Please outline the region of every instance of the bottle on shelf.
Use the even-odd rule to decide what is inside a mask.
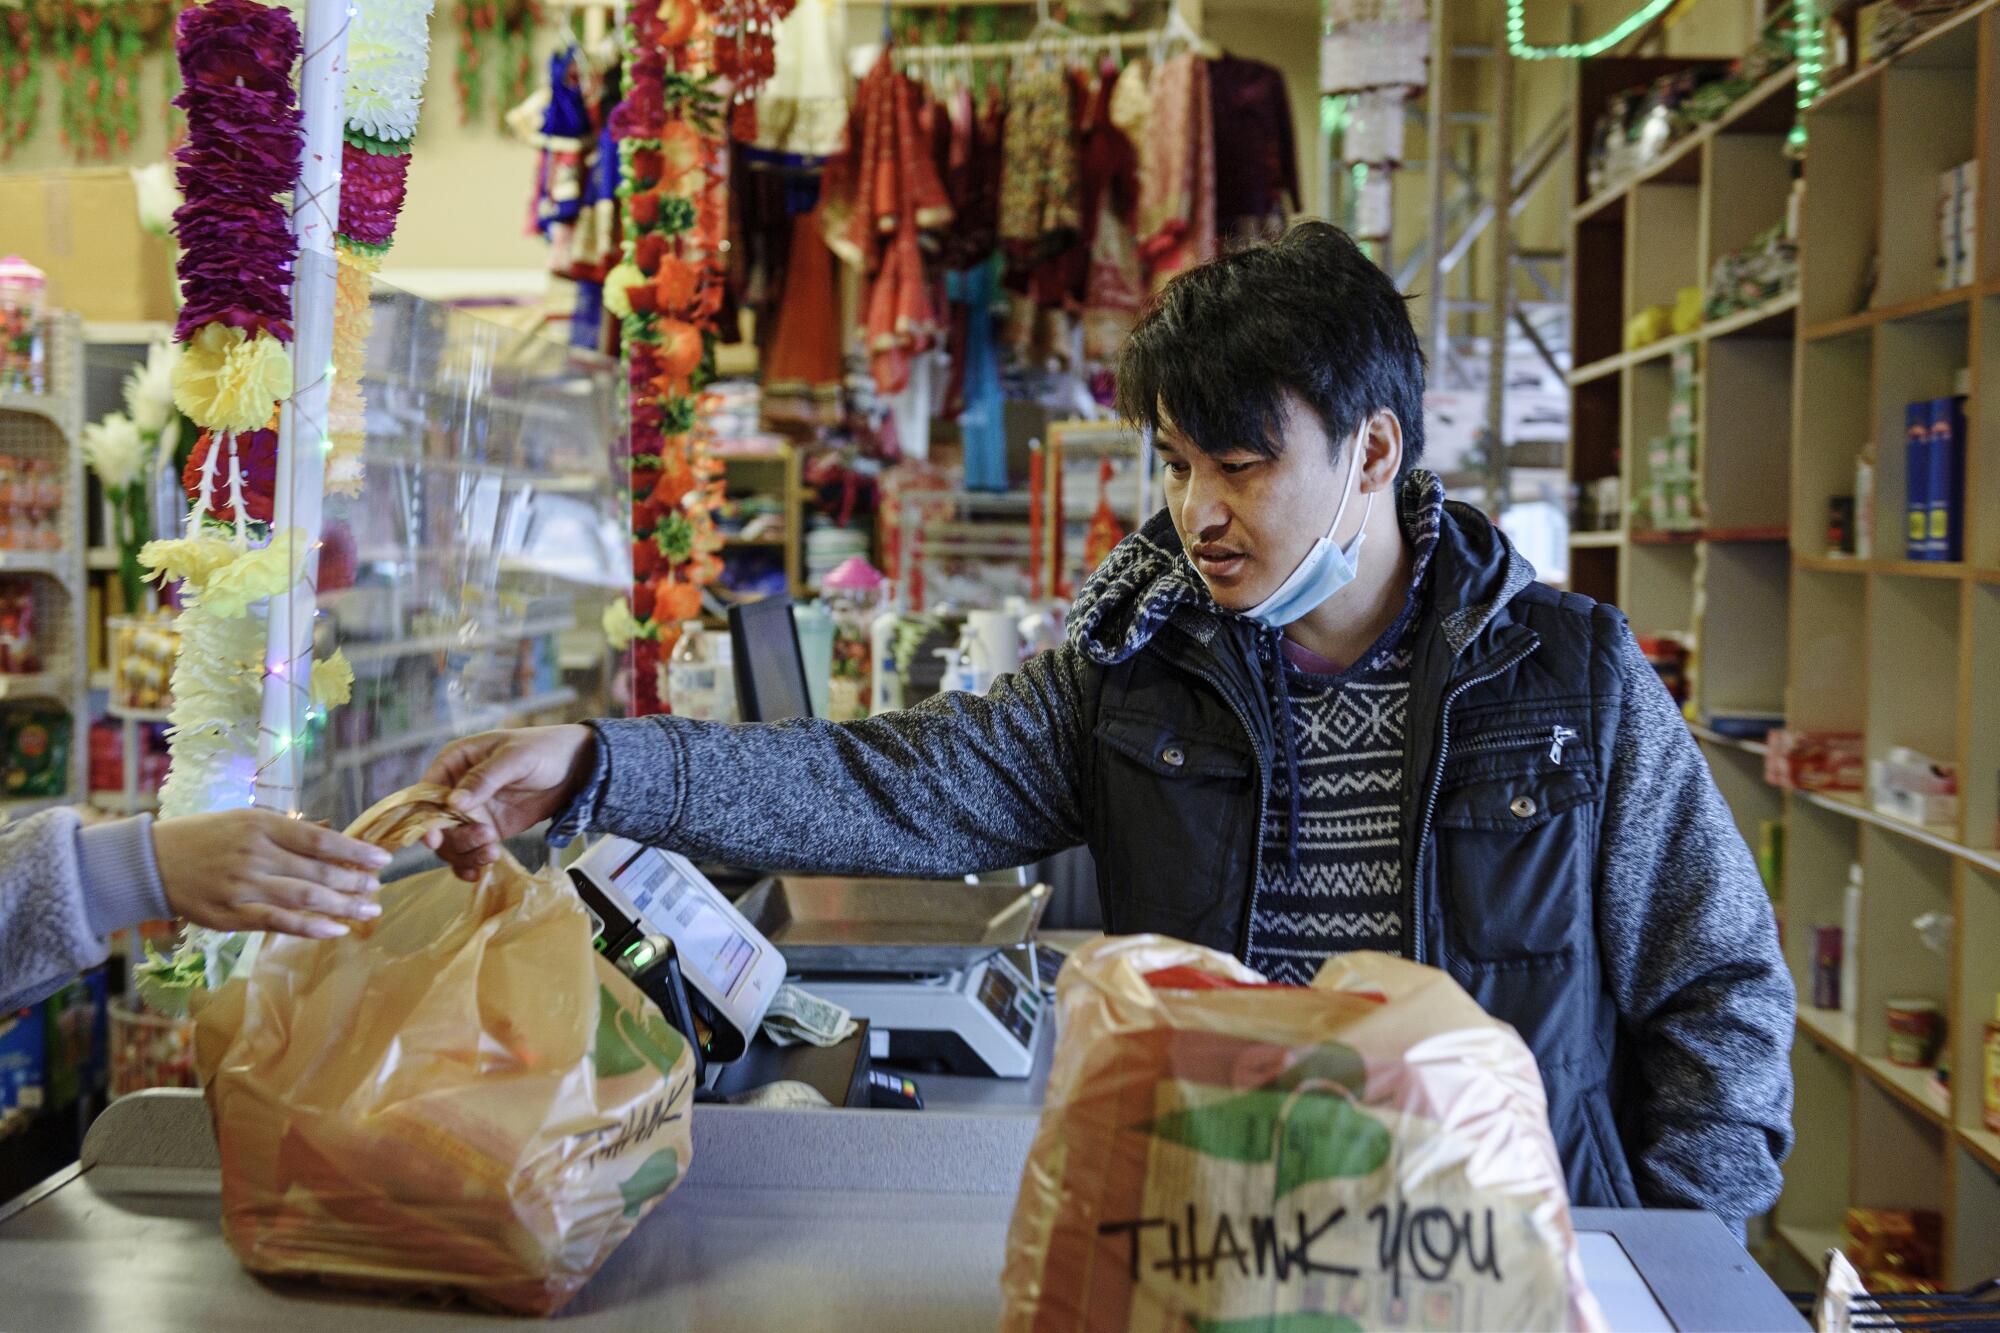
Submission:
[[[901,615],[894,605],[890,603],[873,618],[870,627],[870,651],[871,661],[870,692],[867,711],[870,716],[902,710],[904,700],[903,679],[897,656],[897,645]]]
[[[729,722],[737,720],[731,648],[727,636],[706,631],[699,620],[685,621],[670,657],[663,669],[666,678],[662,692],[673,714],[696,720]]]

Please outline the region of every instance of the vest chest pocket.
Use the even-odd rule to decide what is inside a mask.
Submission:
[[[1597,782],[1590,753],[1570,726],[1551,724],[1528,728],[1503,728],[1472,733],[1453,747],[1443,778],[1433,827],[1434,859],[1450,937],[1467,961],[1528,966],[1567,958],[1593,929],[1592,893],[1597,837]]]
[[[1150,717],[1104,713],[1095,732],[1103,867],[1113,890],[1106,927],[1116,933],[1150,929],[1188,939],[1226,903],[1240,899],[1255,834],[1256,766],[1249,752],[1206,735],[1181,731]]]

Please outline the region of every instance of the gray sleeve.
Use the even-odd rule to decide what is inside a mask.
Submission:
[[[78,972],[102,962],[107,952],[106,937],[114,931],[170,916],[153,856],[150,818],[131,819],[84,829],[74,811],[58,809],[0,828],[0,1013],[30,1003],[63,984]]]
[[[1733,1221],[1768,1211],[1783,1185],[1779,1167],[1792,1145],[1794,986],[1780,952],[1772,907],[1748,850],[1679,711],[1629,633],[1621,627],[1618,667],[1624,701],[1605,807],[1597,914],[1600,943],[1638,1087],[1628,1096],[1633,1114],[1626,1131],[1643,1199],[1650,1206],[1699,1207]]]
[[[807,720],[765,725],[729,725],[666,717],[597,721],[597,772],[551,833],[559,841],[587,828],[750,869],[942,877],[1032,863],[1083,840],[1092,669],[1066,647],[1039,655],[996,683],[985,697],[945,693],[907,711],[844,724]]]

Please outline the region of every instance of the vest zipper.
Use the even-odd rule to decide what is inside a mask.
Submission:
[[[1503,732],[1461,747],[1459,754],[1499,753],[1514,750],[1539,749],[1546,745],[1550,763],[1561,766],[1564,748],[1577,739],[1578,733],[1572,728],[1557,724],[1550,727],[1527,728]]]
[[[1440,743],[1431,778],[1422,820],[1418,826],[1415,848],[1416,859],[1405,904],[1412,961],[1423,962],[1423,919],[1418,910],[1418,886],[1421,881],[1425,851],[1440,792],[1442,776],[1450,751],[1451,709],[1456,700],[1469,689],[1505,674],[1539,647],[1540,637],[1535,635],[1519,649],[1504,658],[1490,670],[1465,680],[1450,688],[1442,701]]]

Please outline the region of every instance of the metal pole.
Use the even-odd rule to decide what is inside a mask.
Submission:
[[[270,599],[258,747],[257,804],[297,814],[299,786],[298,747],[303,738],[310,692],[317,565],[322,516],[336,284],[334,237],[337,229],[350,0],[307,0],[299,90],[304,140],[299,181],[294,193],[292,225],[300,249],[293,286],[293,371],[295,390],[282,406],[271,541],[285,544],[302,574],[287,594]]]
[[[1514,166],[1513,162],[1514,94],[1513,59],[1503,31],[1495,48],[1494,85],[1497,105],[1493,119],[1494,135],[1492,254],[1492,312],[1488,322],[1490,345],[1488,400],[1488,512],[1497,519],[1507,506],[1508,476],[1504,437],[1507,348],[1510,332],[1512,302]]]
[[[1447,220],[1445,172],[1451,149],[1448,116],[1448,99],[1451,50],[1449,39],[1449,6],[1442,0],[1436,0],[1431,6],[1430,54],[1427,91],[1427,120],[1426,188],[1429,203],[1427,277],[1424,294],[1431,376],[1442,375],[1448,343],[1445,272],[1442,262]]]

